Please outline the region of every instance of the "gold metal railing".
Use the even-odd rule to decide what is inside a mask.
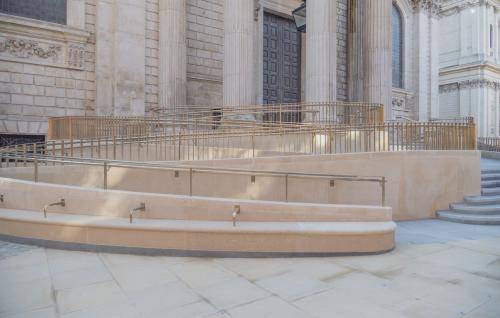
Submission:
[[[85,158],[52,157],[48,157],[38,154],[25,154],[0,152],[0,163],[13,161],[17,163],[22,162],[25,167],[33,167],[33,173],[32,180],[39,183],[39,171],[40,166],[57,165],[98,166],[102,167],[103,177],[102,189],[108,190],[107,176],[111,168],[125,168],[146,171],[162,171],[187,172],[189,189],[185,195],[190,196],[196,196],[193,187],[197,173],[211,173],[217,175],[244,175],[251,176],[250,181],[257,176],[275,177],[283,181],[282,186],[285,194],[283,202],[289,202],[290,182],[290,178],[327,180],[333,185],[336,181],[355,182],[366,182],[380,185],[380,206],[386,206],[386,185],[387,181],[386,177],[374,176],[334,175],[326,174],[303,173],[280,171],[254,170],[192,166],[184,164],[179,164],[136,162],[132,162],[112,160],[104,160]],[[0,168],[9,167],[3,163]],[[139,209],[142,210],[142,204]],[[134,213],[131,209],[130,213]]]
[[[284,104],[275,105],[229,106],[179,106],[169,110],[155,110],[154,116],[146,117],[75,116],[69,117],[53,117],[48,120],[48,140],[139,136],[149,134],[164,133],[173,129],[186,128],[193,130],[215,130],[225,126],[240,125],[260,127],[260,126],[295,125],[325,125],[338,124],[345,125],[382,123],[384,118],[383,106],[379,104],[339,102],[332,103]]]
[[[438,122],[418,123],[396,122],[387,122],[378,124],[364,125],[334,125],[280,124],[276,126],[251,126],[225,127],[217,130],[203,129],[201,125],[197,126],[198,130],[192,130],[188,127],[178,126],[160,133],[148,133],[132,137],[92,138],[88,139],[52,140],[41,143],[26,144],[2,148],[0,152],[23,154],[41,154],[52,157],[57,156],[62,157],[136,161],[157,161],[202,160],[234,158],[249,158],[267,156],[302,154],[327,154],[419,150],[476,150],[475,126],[473,122],[461,123]]]
[[[489,151],[496,152],[500,152],[500,138],[496,137],[479,137],[477,141],[477,146],[478,150]]]

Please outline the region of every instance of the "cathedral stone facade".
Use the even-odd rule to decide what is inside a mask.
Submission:
[[[439,86],[440,96],[438,117],[455,117],[472,116],[476,118],[479,136],[500,137],[500,1],[496,0],[452,1],[445,1],[440,12],[440,77]]]
[[[52,116],[91,115],[141,116],[176,105],[241,105],[269,103],[318,102],[335,100],[376,102],[383,103],[387,120],[427,120],[473,115],[479,120],[479,135],[499,135],[499,129],[499,47],[500,5],[497,0],[307,0],[307,30],[303,34],[296,30],[291,14],[303,1],[297,0],[44,0],[32,1],[0,0],[0,133],[14,135],[43,135],[47,131],[46,118]]]

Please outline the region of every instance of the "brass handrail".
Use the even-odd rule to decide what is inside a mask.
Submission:
[[[50,207],[54,206],[58,206],[65,207],[66,203],[64,198],[62,199],[60,199],[60,201],[53,203],[46,204],[43,209],[44,217],[45,218],[47,218],[47,209]]]
[[[289,178],[300,178],[334,180],[352,182],[373,182],[381,185],[381,205],[385,207],[385,187],[386,177],[368,176],[340,175],[274,171],[242,169],[207,167],[183,164],[179,165],[141,162],[128,162],[78,158],[70,159],[63,157],[60,159],[52,159],[37,157],[35,161],[33,157],[25,157],[0,153],[0,158],[13,159],[21,159],[25,161],[32,161],[35,165],[33,180],[38,182],[38,169],[37,167],[41,162],[52,163],[100,166],[108,168],[103,170],[105,175],[111,167],[147,170],[159,170],[182,171],[189,172],[189,197],[194,195],[192,191],[193,177],[195,172],[204,172],[220,174],[231,174],[257,176],[256,175],[282,177],[285,182],[285,197],[287,202],[288,196],[288,188]],[[107,189],[106,182],[102,188]],[[107,180],[106,175],[103,180]]]

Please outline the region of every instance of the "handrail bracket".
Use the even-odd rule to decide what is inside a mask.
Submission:
[[[146,207],[145,203],[140,203],[140,205],[138,207],[130,209],[129,214],[129,221],[131,225],[133,222],[133,213],[136,212],[144,212],[146,211]]]
[[[241,209],[240,205],[234,205],[233,210],[232,217],[233,223],[233,227],[236,227],[236,220],[237,216],[241,214]]]
[[[65,207],[66,205],[65,199],[63,197],[60,201],[52,203],[46,204],[43,209],[44,214],[44,218],[47,218],[47,212],[48,208],[54,206],[58,206]]]

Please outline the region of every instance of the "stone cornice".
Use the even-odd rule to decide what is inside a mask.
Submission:
[[[461,72],[474,70],[489,71],[500,74],[500,65],[491,63],[492,62],[485,62],[483,63],[474,63],[457,66],[453,66],[440,69],[439,74],[441,76],[448,75]]]
[[[486,5],[486,7],[493,7],[496,13],[500,11],[500,0],[463,0],[461,1],[449,1],[441,6],[440,15],[447,16],[457,14],[464,10],[466,10],[477,6]]]
[[[431,15],[436,16],[438,15],[441,9],[442,1],[443,0],[410,0],[412,6],[415,11],[421,11],[421,10],[425,11]]]
[[[0,13],[0,33],[6,33],[20,35],[25,35],[42,39],[53,40],[78,42],[79,43],[85,43],[89,42],[91,34],[86,31],[66,26],[53,23],[35,20],[27,18],[14,16]]]

